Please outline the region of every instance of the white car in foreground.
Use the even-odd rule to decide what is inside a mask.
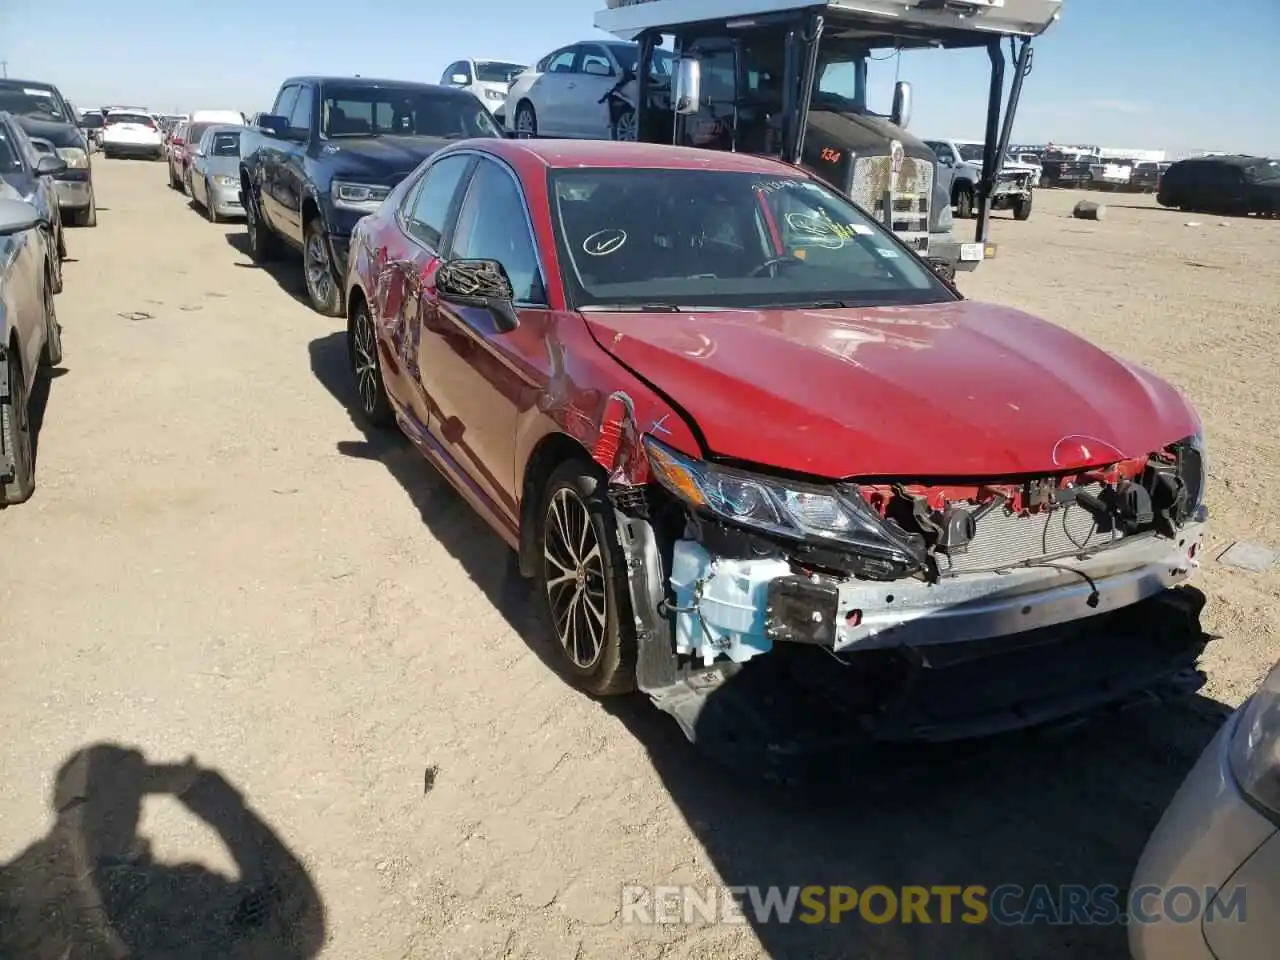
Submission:
[[[154,117],[144,112],[131,112],[112,110],[107,114],[102,135],[102,152],[106,158],[131,157],[159,160],[165,157],[163,133]]]
[[[1135,960],[1267,960],[1276,956],[1280,937],[1280,667],[1278,663],[1249,701],[1230,717],[1179,789],[1148,842],[1130,885],[1131,920],[1128,926],[1130,950]]]

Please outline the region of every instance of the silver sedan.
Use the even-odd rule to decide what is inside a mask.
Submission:
[[[240,137],[245,127],[230,125],[215,125],[206,129],[193,149],[187,175],[189,193],[194,203],[204,209],[209,220],[215,223],[228,218],[245,216],[240,199],[239,164],[240,158]]]
[[[1131,883],[1130,950],[1135,960],[1262,960],[1276,956],[1280,937],[1280,664],[1276,665],[1250,700],[1230,717],[1181,786],[1146,846]]]

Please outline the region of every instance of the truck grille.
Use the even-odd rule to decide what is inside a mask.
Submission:
[[[906,157],[898,176],[895,190],[891,170],[892,159],[888,156],[862,157],[855,162],[850,197],[915,250],[923,255],[928,252],[930,211],[933,185],[933,163]],[[891,220],[886,208],[887,204],[891,210]]]
[[[1066,504],[1044,512],[1030,515],[1010,514],[1002,508],[997,508],[978,521],[968,552],[954,557],[938,556],[939,572],[945,575],[1005,568],[1041,558],[1069,555],[1083,548],[1093,548],[1123,537],[1119,532],[1099,532],[1093,515],[1077,504]],[[1102,490],[1101,484],[1093,484],[1080,488],[1096,495]]]

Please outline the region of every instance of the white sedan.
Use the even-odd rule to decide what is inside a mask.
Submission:
[[[1130,886],[1131,919],[1128,927],[1130,950],[1135,960],[1266,960],[1276,956],[1280,937],[1280,664],[1276,665],[1250,700],[1230,717],[1184,782],[1146,845]]]
[[[635,140],[635,112],[637,43],[584,41],[555,50],[513,80],[502,112],[506,127],[521,137],[550,137]],[[654,76],[670,77],[673,59],[668,51],[660,49],[654,51]],[[623,100],[611,107],[607,95],[616,89]]]

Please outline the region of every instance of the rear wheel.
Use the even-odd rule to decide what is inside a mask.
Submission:
[[[182,190],[182,185],[178,178],[175,176],[172,161],[170,160],[167,165],[168,169],[169,185],[171,189],[178,190]]]
[[[246,218],[246,228],[250,255],[253,262],[264,263],[278,259],[280,252],[280,241],[262,221],[257,199],[251,191],[243,188]]]
[[[362,415],[375,427],[389,427],[396,421],[384,385],[378,349],[376,331],[367,305],[363,299],[358,299],[351,309],[348,330],[348,347],[349,357]]]
[[[623,694],[634,689],[637,651],[625,574],[625,561],[621,555],[613,509],[605,493],[605,484],[595,469],[584,461],[568,461],[552,473],[545,487],[537,534],[541,557],[538,564],[540,589],[564,668],[572,683],[595,696]]]
[[[8,360],[8,396],[0,399],[0,447],[11,463],[11,473],[6,477],[0,475],[0,505],[10,505],[25,502],[33,495],[35,484],[33,447],[29,415],[29,405],[26,385],[17,350],[11,350]]]
[[[522,100],[517,107],[514,119],[514,129],[519,137],[529,139],[537,137],[537,119],[535,109],[528,100]]]
[[[328,238],[319,217],[314,217],[307,224],[305,229],[304,272],[307,294],[313,309],[325,316],[341,316],[343,312],[340,287],[331,262]]]

